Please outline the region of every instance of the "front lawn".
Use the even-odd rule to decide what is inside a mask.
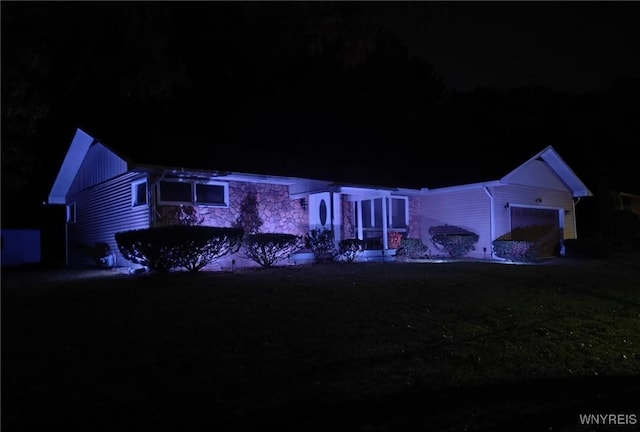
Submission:
[[[32,275],[2,273],[2,431],[84,430],[187,431],[287,430],[292,431],[478,431],[482,430],[549,431],[631,430],[640,423],[640,264],[631,262],[560,259],[537,265],[518,266],[476,262],[438,263],[367,263],[331,264],[213,273],[154,275],[125,275],[107,271],[85,273],[84,277],[50,277],[35,270]],[[580,426],[579,415],[615,413],[638,419],[636,425]]]

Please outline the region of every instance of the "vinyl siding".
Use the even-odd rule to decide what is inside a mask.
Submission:
[[[446,225],[455,225],[477,234],[480,238],[476,244],[476,250],[469,253],[468,257],[484,258],[483,246],[487,248],[487,258],[491,252],[490,199],[482,187],[463,190],[427,194],[422,199],[421,205],[422,211],[422,227],[421,231],[424,244],[428,246],[432,254],[441,254],[442,252],[437,251],[431,241],[429,230],[432,226]]]
[[[100,143],[95,143],[90,147],[74,180],[69,190],[69,195],[77,193],[86,188],[102,183],[119,175],[124,174],[127,170],[127,166],[126,162]]]
[[[508,184],[517,185],[530,186],[539,188],[550,189],[558,191],[567,191],[567,186],[546,162],[537,160],[533,160],[518,168],[508,179]]]
[[[576,238],[576,227],[573,200],[572,196],[568,190],[550,189],[538,187],[513,184],[495,187],[492,189],[495,199],[495,225],[496,229],[495,234],[496,238],[511,231],[510,210],[504,207],[508,202],[510,206],[520,206],[536,208],[540,208],[561,209],[561,226],[564,232],[564,238],[569,239]],[[536,203],[536,198],[541,198],[541,203]]]
[[[91,246],[98,242],[107,242],[116,254],[116,263],[120,266],[133,265],[123,258],[119,252],[115,240],[115,233],[121,231],[145,228],[149,227],[149,205],[143,205],[132,207],[131,185],[132,181],[142,178],[139,174],[127,173],[76,193],[69,196],[69,202],[76,202],[76,222],[69,224],[69,265],[76,265],[92,264],[92,261],[83,256],[81,244]]]

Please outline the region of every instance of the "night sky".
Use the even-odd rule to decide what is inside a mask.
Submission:
[[[179,145],[184,165],[199,164],[206,155],[212,169],[294,175],[391,186],[436,187],[499,178],[551,143],[594,193],[612,188],[640,194],[638,158],[630,150],[639,144],[640,64],[638,53],[640,6],[637,2],[254,2],[2,2],[2,226],[38,224],[14,208],[36,208],[45,200],[76,126],[87,126],[108,144],[143,163],[173,157],[161,149]]]

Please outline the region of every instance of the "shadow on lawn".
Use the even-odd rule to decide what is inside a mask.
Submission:
[[[324,403],[302,403],[268,411],[250,413],[242,419],[235,419],[229,430],[250,430],[261,429],[269,425],[279,430],[327,431],[332,430],[369,431],[508,431],[553,431],[630,430],[634,425],[612,425],[588,426],[580,424],[580,415],[597,414],[633,414],[640,423],[640,377],[634,376],[614,377],[586,377],[532,380],[521,382],[464,387],[439,391],[417,388],[397,394],[385,395],[375,399],[354,401],[328,401]]]

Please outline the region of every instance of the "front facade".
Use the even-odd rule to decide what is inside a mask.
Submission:
[[[312,229],[329,229],[333,231],[336,243],[343,238],[371,239],[374,245],[369,255],[384,257],[383,250],[392,250],[394,236],[390,233],[420,235],[418,190],[383,189],[367,186],[343,185],[321,180],[140,165],[133,164],[78,128],[49,197],[49,203],[67,206],[67,231],[66,258],[68,265],[77,266],[92,263],[86,252],[87,248],[98,243],[107,243],[115,255],[115,265],[136,267],[120,254],[114,236],[116,232],[180,223],[181,219],[192,217],[192,222],[210,226],[227,227],[242,226],[256,232],[288,233],[302,236]],[[214,267],[223,268],[231,265],[232,259],[239,266],[254,265],[240,253],[215,262]],[[309,258],[302,253],[295,258],[303,262]]]
[[[274,232],[304,235],[312,229],[331,229],[336,243],[342,239],[357,238],[367,241],[366,260],[387,259],[393,255],[401,237],[419,238],[434,252],[429,233],[431,226],[455,225],[478,234],[479,240],[472,257],[492,258],[491,240],[516,232],[519,226],[538,224],[553,227],[539,235],[550,237],[552,243],[562,238],[576,238],[575,203],[577,198],[591,194],[550,147],[498,181],[430,190],[340,184],[324,180],[134,164],[78,128],[50,193],[49,204],[65,205],[67,212],[67,230],[66,259],[68,265],[82,265],[91,263],[86,253],[87,247],[99,243],[107,243],[115,255],[115,265],[135,267],[120,255],[114,236],[116,232],[187,222],[222,227],[242,227],[251,232]],[[240,253],[214,262],[213,268],[226,268],[234,261],[237,266],[255,265]],[[303,250],[290,259],[292,264],[305,261],[305,255]]]

